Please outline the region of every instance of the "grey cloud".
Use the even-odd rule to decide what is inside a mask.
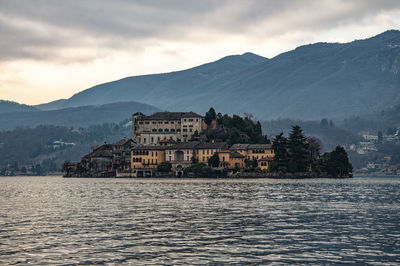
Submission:
[[[147,40],[173,40],[190,41],[188,35],[192,36],[198,30],[218,32],[222,38],[224,34],[246,34],[247,29],[254,28],[271,18],[279,20],[268,28],[260,28],[260,35],[267,35],[280,34],[301,29],[322,29],[332,27],[339,23],[346,23],[360,19],[367,15],[400,7],[400,2],[396,0],[380,1],[369,0],[349,1],[326,1],[296,0],[280,1],[270,0],[266,1],[256,0],[251,1],[231,0],[220,1],[216,0],[188,1],[173,0],[169,1],[155,1],[99,0],[63,1],[39,0],[35,1],[27,0],[14,1],[0,0],[0,61],[27,58],[38,60],[43,60],[47,59],[58,60],[61,50],[65,48],[72,48],[89,47],[93,45],[107,49],[119,49],[133,44],[139,47],[145,45]],[[297,25],[291,25],[285,15],[289,14],[296,15],[296,9],[302,9],[310,7],[310,14],[298,14],[305,17],[303,24],[300,17],[296,18]],[[354,6],[348,10],[335,12],[335,5],[350,3]],[[82,58],[71,58],[71,60],[90,60],[93,55],[82,55]],[[318,16],[313,19],[314,12],[324,12]],[[316,6],[320,8],[316,11],[311,9]]]

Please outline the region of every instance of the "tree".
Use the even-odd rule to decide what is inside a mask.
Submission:
[[[329,127],[332,128],[334,127],[334,123],[331,119],[329,122]]]
[[[328,120],[325,118],[321,120],[320,123],[320,127],[324,128],[328,128],[329,126]]]
[[[169,162],[166,161],[162,162],[159,164],[158,163],[157,170],[160,172],[171,172],[172,166],[173,165]]]
[[[323,155],[320,160],[320,169],[328,175],[328,176],[333,177],[343,177],[348,176],[352,174],[353,168],[352,164],[349,162],[348,155],[344,148],[340,146],[337,146],[335,150],[331,152],[328,152]]]
[[[306,142],[308,146],[309,156],[309,162],[310,162],[309,166],[309,170],[311,170],[312,171],[315,167],[316,162],[320,155],[321,145],[321,141],[318,139],[314,137],[310,137],[306,139]]]
[[[216,113],[213,107],[211,107],[208,112],[206,112],[204,119],[204,120],[207,125],[210,125],[212,121],[216,119]]]
[[[274,157],[274,161],[272,165],[271,170],[278,172],[286,172],[288,169],[289,158],[288,147],[288,139],[283,136],[283,132],[282,132],[278,135],[277,135],[273,141],[272,148],[273,146],[275,156]]]
[[[297,172],[305,172],[308,170],[310,162],[309,159],[308,145],[306,139],[300,126],[297,125],[292,127],[292,130],[289,136],[289,153],[290,157],[289,164],[289,171],[294,173]]]
[[[219,157],[217,153],[214,153],[208,160],[208,165],[211,167],[218,167],[220,163]]]

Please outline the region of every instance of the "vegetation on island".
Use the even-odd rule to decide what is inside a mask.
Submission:
[[[343,147],[337,146],[333,151],[324,153],[322,156],[320,153],[321,146],[318,140],[314,138],[306,138],[300,126],[292,126],[292,130],[287,138],[281,133],[274,138],[273,143],[273,147],[275,154],[274,160],[270,169],[271,172],[287,173],[298,173],[311,172],[318,173],[319,176],[328,177],[347,177],[352,175],[353,166],[349,161],[347,153]]]
[[[253,121],[251,115],[248,115],[243,118],[238,115],[234,115],[230,116],[227,114],[216,113],[215,109],[212,106],[205,115],[204,120],[208,127],[205,131],[200,134],[200,137],[207,142],[215,141],[216,142],[226,142],[230,146],[236,143],[270,143],[267,137],[262,134],[262,127],[260,121]]]

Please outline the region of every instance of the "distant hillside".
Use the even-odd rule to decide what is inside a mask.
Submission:
[[[92,125],[114,122],[118,122],[122,120],[130,118],[133,113],[140,111],[146,114],[150,114],[159,111],[159,109],[150,105],[134,102],[125,102],[121,103],[116,103],[97,106],[86,106],[49,111],[19,112],[0,114],[0,130],[11,129],[20,126],[27,127],[31,127],[39,125],[52,125],[63,126],[86,127]]]
[[[25,105],[10,101],[2,100],[0,100],[0,114],[14,112],[18,112],[35,111],[39,110],[39,109],[32,106]]]
[[[147,75],[130,77],[115,81],[98,85],[76,94],[66,100],[60,100],[46,104],[36,106],[43,110],[47,110],[81,106],[84,105],[96,105],[116,102],[129,101],[135,101],[148,103],[157,106],[162,106],[163,109],[167,108],[173,108],[175,102],[180,96],[196,95],[196,88],[204,84],[219,78],[225,77],[268,60],[265,58],[251,53],[247,53],[242,55],[228,56],[214,62],[206,64],[186,70],[162,74]],[[198,103],[193,106],[198,109]],[[182,110],[178,107],[174,108]]]

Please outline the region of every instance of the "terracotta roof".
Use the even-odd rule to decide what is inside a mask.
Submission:
[[[140,120],[179,120],[182,118],[201,118],[203,117],[193,112],[158,112],[148,116],[142,116],[137,119]]]

